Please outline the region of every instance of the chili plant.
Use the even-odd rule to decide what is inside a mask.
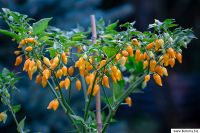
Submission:
[[[122,103],[126,103],[128,106],[132,106],[132,99],[128,96],[144,89],[151,77],[153,78],[158,86],[162,86],[162,76],[168,76],[167,67],[174,67],[176,60],[182,64],[182,48],[187,47],[188,43],[195,37],[191,29],[184,29],[175,24],[175,19],[167,19],[163,21],[155,20],[155,23],[149,25],[148,30],[144,32],[140,32],[134,28],[135,22],[129,22],[119,25],[118,21],[107,26],[102,18],[96,22],[93,14],[91,17],[91,28],[85,29],[78,27],[70,31],[64,31],[58,28],[53,27],[48,25],[52,18],[45,18],[36,22],[27,16],[4,8],[1,14],[2,19],[8,24],[9,30],[0,29],[0,33],[10,36],[15,41],[19,44],[18,49],[14,52],[16,56],[15,66],[19,66],[22,62],[24,64],[23,71],[27,72],[31,81],[35,77],[36,83],[41,84],[44,88],[48,86],[51,90],[55,97],[49,104],[47,108],[56,111],[59,106],[63,109],[74,127],[75,132],[92,132],[104,133],[111,122],[117,110]],[[70,103],[72,92],[75,88],[82,94],[85,100],[85,107],[83,110],[83,116],[77,114],[73,109]],[[102,108],[101,103],[103,103],[109,112],[104,119],[101,114],[105,112]],[[96,100],[96,111],[91,108],[92,102]],[[71,84],[75,81],[75,87]],[[64,94],[64,88],[68,92]]]
[[[17,120],[16,114],[21,108],[21,106],[19,105],[14,105],[13,100],[13,95],[14,93],[17,89],[15,85],[18,80],[13,72],[10,72],[8,69],[4,68],[0,74],[0,96],[2,105],[1,110],[3,109],[5,110],[0,113],[0,122],[1,122],[5,123],[7,119],[7,112],[10,112],[12,116],[17,127],[17,131],[20,133],[24,133],[28,132],[28,130],[24,130],[24,126],[26,117],[25,117],[20,121]]]

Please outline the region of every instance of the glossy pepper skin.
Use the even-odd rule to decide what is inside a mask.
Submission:
[[[78,80],[76,80],[76,87],[78,90],[79,92],[81,89],[81,82],[78,78]]]
[[[162,86],[162,81],[161,77],[157,74],[154,74],[153,77],[154,78],[155,82],[157,85]]]
[[[64,64],[67,64],[67,60],[68,62],[67,57],[65,53],[61,53],[63,54],[60,56],[62,56],[62,60]]]
[[[33,50],[32,46],[29,46],[25,48],[25,51],[30,52]]]
[[[59,103],[57,99],[55,99],[51,101],[48,106],[47,109],[53,109],[55,111],[58,109],[59,105]]]
[[[102,85],[104,85],[108,88],[110,88],[109,82],[109,78],[105,75],[104,74],[102,81]]]
[[[68,68],[68,72],[69,76],[72,76],[74,72],[74,68],[75,67],[71,66]]]
[[[146,84],[150,79],[150,75],[146,75],[145,78],[144,82],[145,80]]]
[[[18,55],[15,62],[15,66],[17,66],[21,64],[23,59],[22,58],[21,54],[19,57]]]
[[[43,61],[45,65],[46,64],[48,66],[52,65],[51,64],[50,61],[47,57],[43,57]]]
[[[65,82],[65,89],[68,90],[71,83],[71,82],[68,77],[67,79],[66,77]]]
[[[126,51],[128,52],[128,56],[129,54],[132,58],[133,54],[133,49],[130,45],[128,47],[127,45]]]
[[[100,86],[96,84],[94,87],[94,89],[92,95],[95,96],[96,96],[96,95],[100,90]]]
[[[132,105],[132,101],[131,97],[127,97],[125,100],[125,101],[128,105],[130,108]]]

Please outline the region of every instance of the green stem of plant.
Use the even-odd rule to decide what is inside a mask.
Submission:
[[[104,128],[103,126],[102,133],[103,133],[105,132],[112,118],[115,114],[116,111],[121,103],[126,97],[132,93],[135,88],[143,82],[145,75],[143,75],[137,79],[133,84],[131,84],[129,88],[125,91],[124,92],[116,101],[112,106],[113,111],[112,109],[111,111],[110,109],[109,114],[106,120],[105,121]]]
[[[104,133],[106,130],[109,124],[112,119],[112,118],[115,114],[116,110],[111,110],[110,108],[109,113],[104,123],[103,129],[102,129],[101,133]]]
[[[5,35],[10,36],[12,38],[16,39],[18,42],[20,39],[17,34],[10,32],[6,30],[0,29],[0,33],[1,33]]]
[[[66,99],[64,97],[62,92],[58,81],[54,72],[53,71],[53,76],[55,80],[58,87],[59,92],[63,103],[67,109],[69,113],[71,113],[73,116],[75,114],[71,108],[66,101]]]
[[[49,81],[47,81],[49,86],[50,86],[51,90],[54,95],[58,100],[61,105],[61,106],[63,109],[66,115],[68,115],[68,116],[70,120],[73,124],[72,124],[77,131],[77,132],[81,133],[81,132],[78,126],[74,120],[71,116],[69,112],[68,113],[68,109],[64,106],[63,102],[56,92],[53,87]]]
[[[88,100],[88,97],[86,89],[86,85],[85,80],[83,76],[81,76],[81,81],[84,94],[85,102],[89,101]]]
[[[71,82],[72,82],[71,78],[69,78],[70,82],[69,90],[68,99],[69,104],[70,104],[71,96],[71,91],[72,87]]]
[[[51,78],[54,84],[58,84],[55,86],[58,86],[60,95],[61,96],[61,100],[51,84],[50,83],[48,80],[48,84],[50,87],[52,92],[59,101],[61,105],[64,110],[64,111],[68,116],[69,118],[72,122],[74,126],[77,131],[77,132],[81,133],[81,132],[78,126],[74,120],[71,116],[71,114],[74,115],[75,115],[75,114],[71,108],[67,103],[62,93],[61,88],[57,79],[54,71],[52,69],[53,77],[54,78]],[[35,51],[33,51],[37,58],[38,59],[44,64],[37,55]],[[42,73],[41,71],[40,69],[40,73]]]
[[[98,72],[97,72],[94,79],[92,86],[91,94],[90,94],[88,102],[86,104],[85,109],[84,122],[87,118],[89,109],[92,97],[94,97],[92,95],[94,88],[95,82],[97,78],[98,74]]]
[[[132,84],[130,86],[116,101],[116,103],[114,103],[114,107],[115,109],[118,108],[118,107],[123,100],[131,94],[136,87],[138,87],[138,85],[140,85],[144,80],[145,74],[140,77]]]
[[[8,105],[10,111],[12,115],[17,126],[18,129],[19,126],[19,122],[18,122],[15,114],[11,106],[12,105]],[[19,130],[20,133],[23,133],[23,131]]]
[[[108,99],[104,86],[102,85],[103,90],[102,88],[103,92],[103,93],[105,97],[108,104],[109,109],[113,108],[112,107]]]

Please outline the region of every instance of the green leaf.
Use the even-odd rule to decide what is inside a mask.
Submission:
[[[2,76],[5,77],[11,72],[6,68],[5,67],[2,71]]]
[[[121,28],[126,28],[129,29],[134,27],[132,26],[134,26],[136,22],[134,20],[132,23],[128,22],[120,25]]]
[[[117,51],[118,50],[114,47],[112,47],[104,46],[103,49],[104,52],[108,58],[109,58],[115,55]]]
[[[45,30],[48,26],[49,21],[53,18],[45,18],[43,19],[42,19],[35,23],[33,23],[33,34],[34,34],[37,35],[35,34],[40,34],[45,31]]]
[[[25,122],[26,117],[24,117],[19,123],[17,129],[17,131],[23,133],[24,131],[23,132],[24,128]]]
[[[119,21],[115,21],[117,22],[111,24],[106,27],[106,31],[109,31],[114,30],[117,26]]]
[[[82,124],[85,125],[86,125],[83,119],[84,118],[82,118],[79,116],[75,115],[71,115],[71,117],[77,121],[77,122]]]
[[[48,48],[47,52],[48,50],[51,58],[52,58],[56,56],[57,54],[56,48],[55,50],[54,47],[49,47],[51,48]]]
[[[103,38],[112,40],[113,38],[114,40],[113,35],[109,34],[106,34],[100,37],[102,37]]]
[[[17,112],[21,109],[21,105],[16,105],[12,107],[12,108],[15,114]]]
[[[103,19],[104,18],[102,18],[98,20],[97,23],[97,31],[102,30],[105,28],[105,23]]]
[[[12,38],[16,39],[18,42],[20,39],[20,37],[16,34],[7,30],[0,29],[0,33],[11,37]]]
[[[115,98],[118,99],[116,98],[120,97],[124,90],[125,84],[125,80],[122,80],[118,81],[118,82],[113,84],[114,94]]]
[[[76,36],[72,36],[72,41],[80,41],[84,39],[85,38],[87,37],[83,35],[74,35]]]
[[[11,21],[19,23],[25,20],[28,16],[23,14],[21,14],[17,12],[12,11],[6,8],[2,8],[3,11],[6,16],[7,14],[7,18],[10,22]]]
[[[127,65],[125,65],[128,71],[132,73],[139,74],[143,72],[144,71],[143,68],[143,63],[141,61],[137,62],[136,62],[135,58],[131,57],[128,57],[128,63],[125,64]]]

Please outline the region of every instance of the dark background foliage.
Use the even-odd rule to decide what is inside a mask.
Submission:
[[[108,132],[126,133],[169,133],[171,128],[200,128],[200,92],[198,83],[200,71],[199,55],[200,45],[197,44],[200,42],[198,39],[192,41],[187,50],[183,49],[183,65],[177,64],[174,69],[169,69],[169,77],[164,78],[164,87],[161,88],[156,86],[152,79],[143,94],[134,94],[130,96],[133,98],[133,106],[130,108],[126,106],[121,106],[117,113],[116,118],[117,122],[112,125],[108,130]],[[37,20],[46,17],[52,17],[54,18],[51,25],[67,30],[74,28],[79,24],[85,27],[90,26],[89,14],[95,14],[97,18],[103,17],[108,22],[113,22],[119,19],[121,24],[128,21],[136,21],[136,29],[143,31],[147,29],[149,23],[153,23],[154,19],[163,20],[167,18],[174,18],[180,26],[185,28],[192,27],[196,36],[199,38],[200,32],[200,1],[198,0],[75,0],[4,0],[0,0],[0,8],[7,8],[29,15]],[[33,132],[42,132],[46,133],[63,132],[69,132],[71,127],[69,126],[68,121],[61,109],[55,112],[45,109],[52,98],[49,88],[43,89],[32,81],[29,80],[26,74],[22,73],[19,75],[21,79],[17,86],[19,90],[14,97],[16,103],[22,103],[22,109],[18,114],[19,119],[26,115],[26,127],[30,129]],[[22,67],[14,67],[15,55],[14,57],[13,52],[18,46],[6,36],[0,35],[0,68],[6,67],[15,72],[21,71]],[[9,117],[5,125],[0,124],[0,132],[11,133],[16,132],[14,123],[11,117]],[[75,94],[73,98],[73,106],[78,112],[82,112],[80,94]],[[0,19],[0,28],[7,28],[5,24]]]

